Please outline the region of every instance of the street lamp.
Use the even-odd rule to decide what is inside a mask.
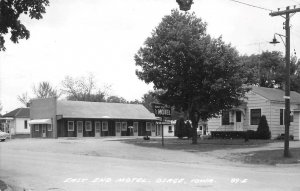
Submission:
[[[285,124],[284,151],[284,157],[288,157],[290,156],[289,149],[289,137],[290,117],[290,34],[289,17],[286,17],[289,19],[287,19],[285,28],[286,30],[286,36],[276,33],[275,32],[273,40],[269,43],[276,45],[275,44],[279,43],[276,38],[275,35],[281,36],[280,37],[283,42],[285,46],[286,53],[285,57],[286,67],[285,73],[286,71],[285,78],[285,97],[284,95],[285,103]],[[283,37],[287,38],[286,39],[284,43]]]
[[[176,0],[176,1],[179,5],[180,10],[185,11],[186,11],[190,10],[192,3],[193,5],[193,0]]]
[[[274,36],[274,38],[272,39],[273,40],[268,43],[273,44],[275,45],[279,43],[280,43],[276,38],[275,34],[276,35],[278,35],[281,39],[284,45],[286,46],[285,41],[284,43],[283,37],[287,37],[283,35],[278,33],[275,33]]]

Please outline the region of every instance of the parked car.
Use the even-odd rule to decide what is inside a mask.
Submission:
[[[0,130],[0,141],[5,141],[6,139],[9,135],[9,134]]]

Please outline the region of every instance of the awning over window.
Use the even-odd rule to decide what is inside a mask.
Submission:
[[[32,124],[51,124],[51,119],[38,119],[34,120],[31,120],[27,123]]]

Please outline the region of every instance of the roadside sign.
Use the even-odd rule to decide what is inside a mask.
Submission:
[[[152,103],[154,113],[156,117],[171,117],[171,107],[166,105],[153,103],[153,105]]]

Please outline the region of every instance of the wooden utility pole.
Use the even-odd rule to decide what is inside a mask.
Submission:
[[[273,16],[281,16],[285,18],[285,26],[284,28],[286,32],[286,41],[285,45],[286,51],[285,59],[286,63],[286,71],[285,94],[284,98],[285,100],[285,128],[284,147],[284,157],[288,157],[290,156],[289,149],[289,136],[290,116],[290,23],[290,14],[293,13],[300,12],[300,8],[296,8],[292,9],[291,10],[289,6],[285,8],[287,9],[282,11],[273,12],[268,15]]]

